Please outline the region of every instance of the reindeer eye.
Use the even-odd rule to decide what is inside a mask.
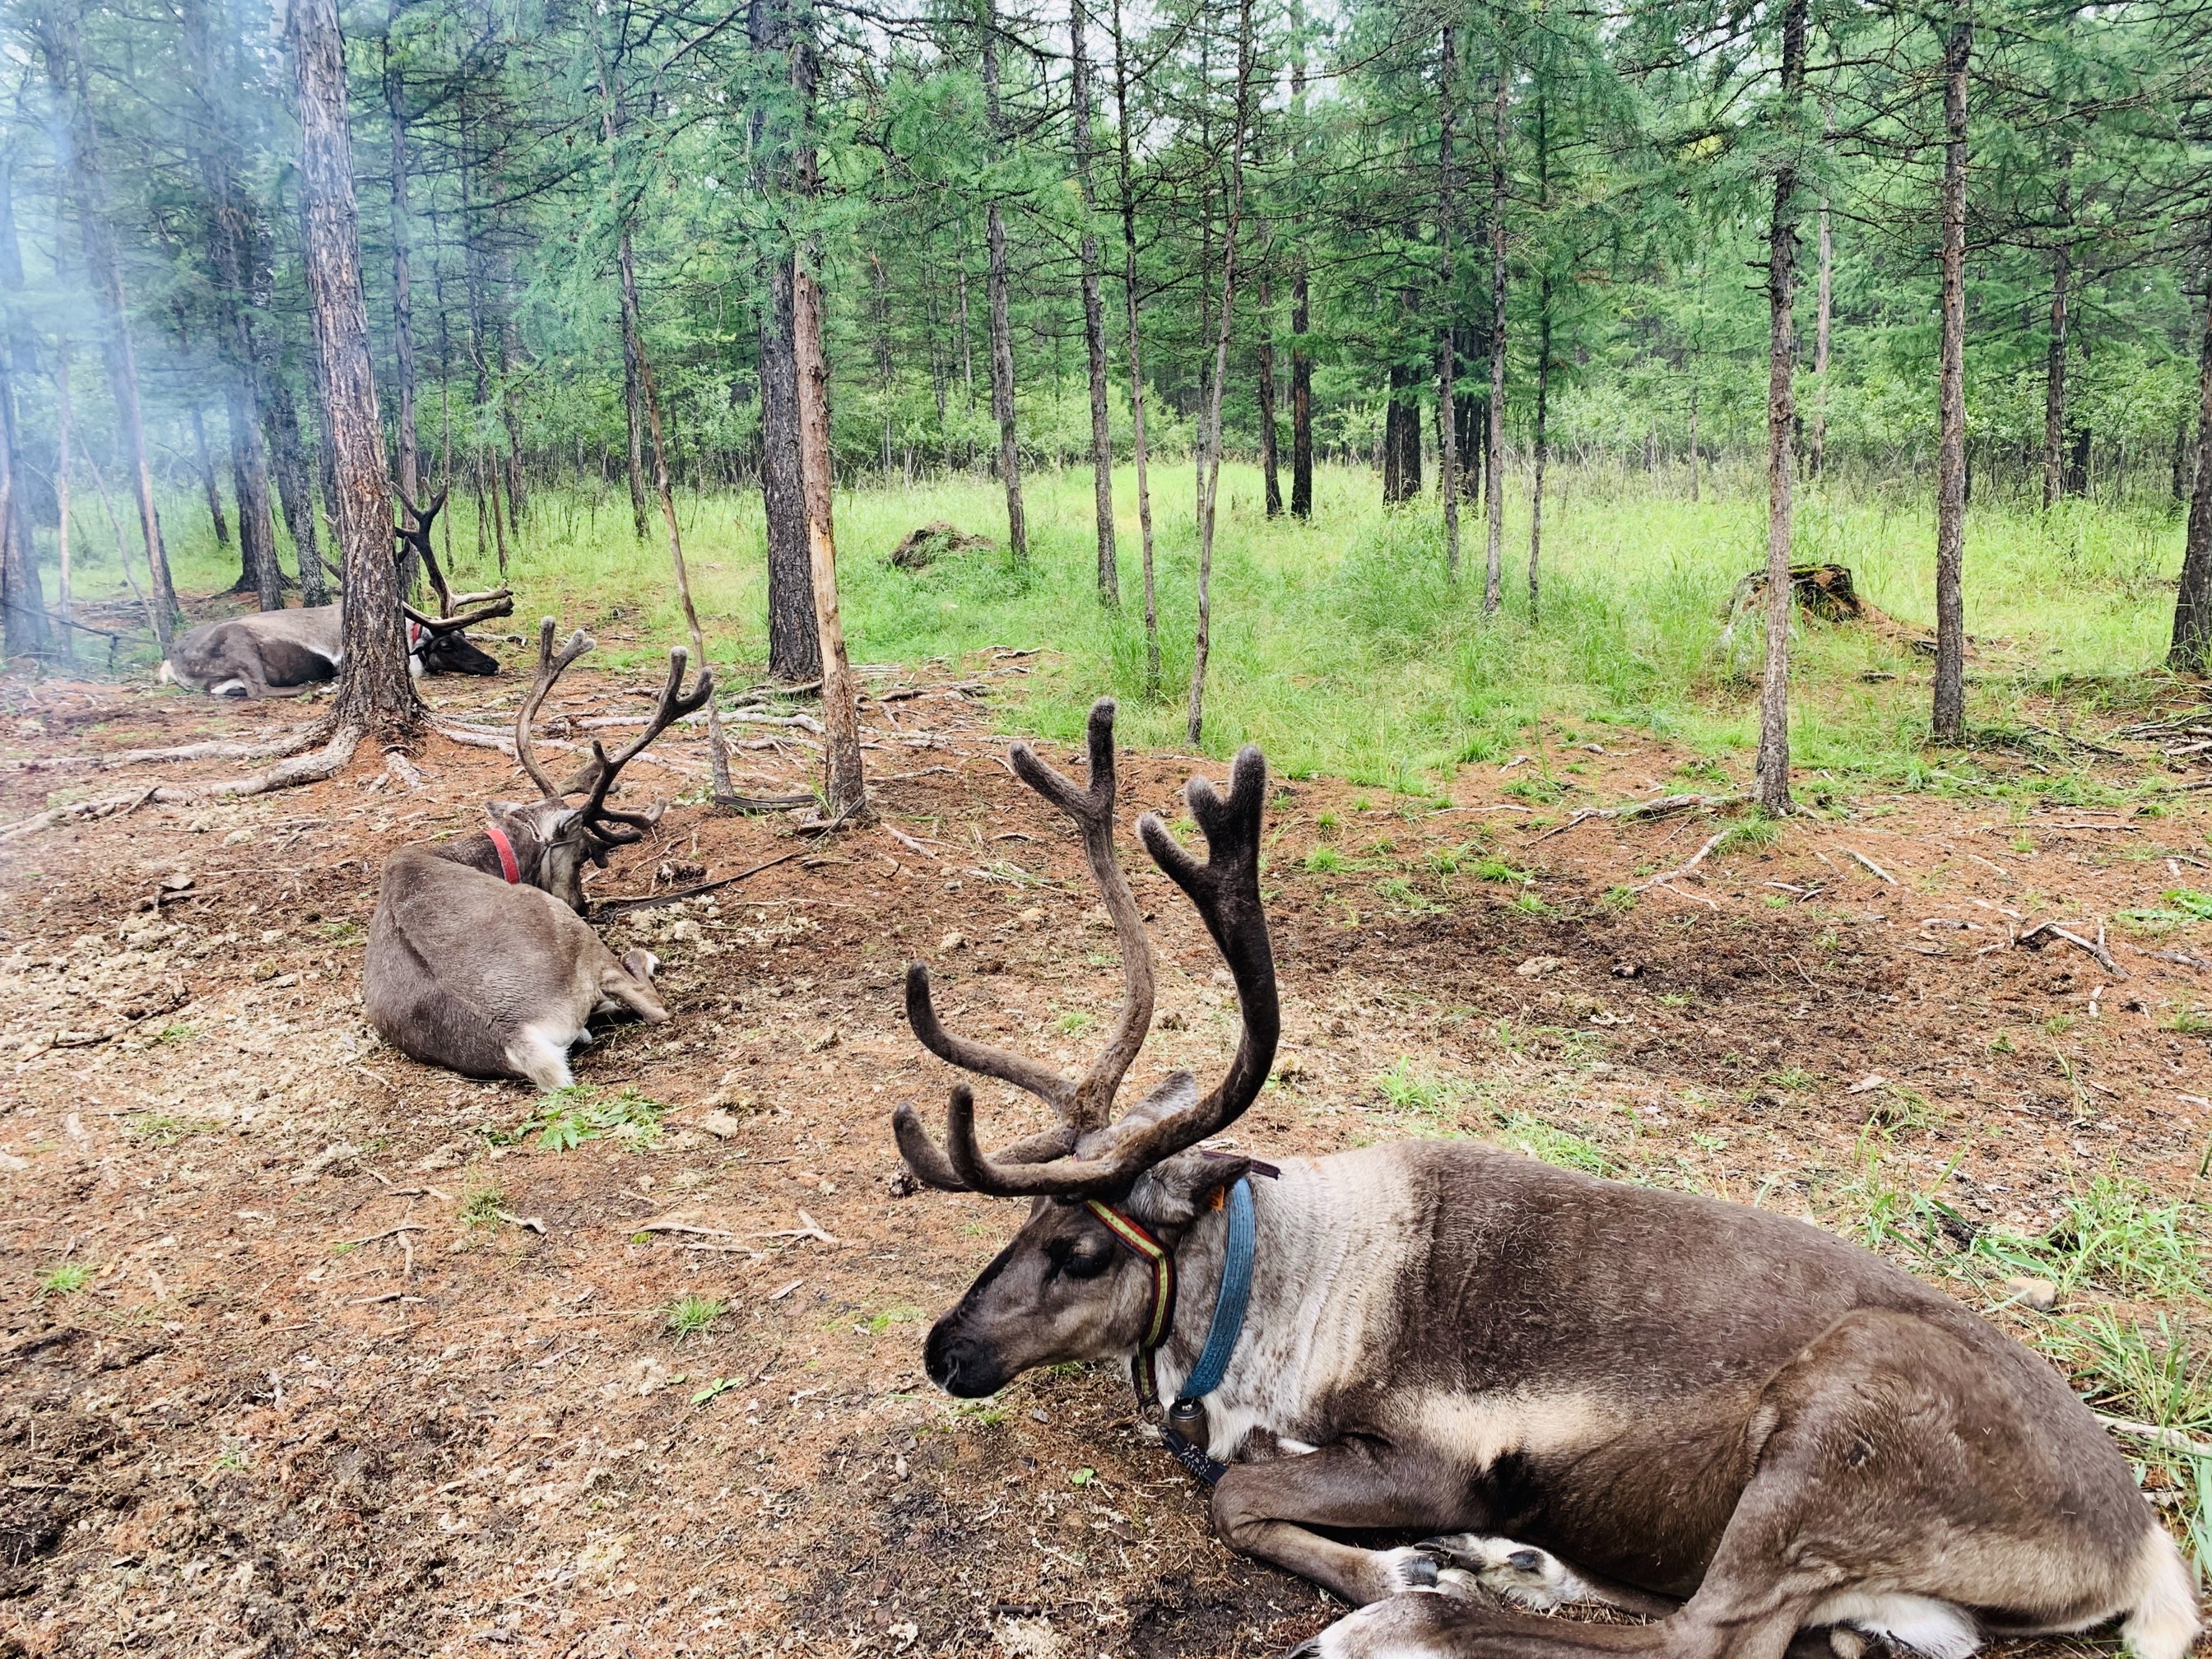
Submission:
[[[1091,1279],[1102,1275],[1112,1263],[1113,1248],[1107,1241],[1054,1241],[1048,1253],[1056,1272],[1078,1279]]]

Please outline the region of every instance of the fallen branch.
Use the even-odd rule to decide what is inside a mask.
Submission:
[[[100,770],[131,765],[170,761],[181,763],[222,759],[252,761],[279,758],[298,753],[314,744],[320,728],[312,724],[280,738],[260,743],[245,743],[230,740],[210,740],[167,748],[130,750],[114,755],[42,757],[12,760],[0,764],[21,771],[82,769]]]
[[[726,887],[744,880],[767,869],[801,856],[806,849],[795,849],[728,877],[662,894],[603,903],[594,908],[594,920],[605,920],[635,911],[669,903]]]
[[[547,1231],[542,1218],[515,1214],[503,1209],[494,1208],[493,1213],[500,1220],[543,1236]]]
[[[1845,854],[1859,863],[1885,883],[1891,885],[1898,884],[1896,878],[1867,855],[1855,849],[1846,848],[1842,849]]]
[[[416,1221],[403,1221],[382,1231],[361,1238],[347,1241],[347,1248],[356,1248],[414,1231],[428,1231],[428,1224]]]
[[[2212,1459],[2212,1445],[2195,1439],[2179,1430],[2118,1418],[2100,1413],[2095,1413],[2099,1421],[2109,1429],[2172,1449],[2198,1459]]]
[[[1724,830],[1711,836],[1689,860],[1680,866],[1656,875],[1632,887],[1631,891],[1639,893],[1656,886],[1668,885],[1672,891],[1671,884],[1675,880],[1692,876],[1698,867],[1727,837],[1729,831]]]
[[[731,1231],[702,1226],[669,1219],[659,1219],[641,1224],[632,1229],[633,1232],[641,1234],[665,1233],[691,1235],[705,1237],[734,1239],[740,1236]]]
[[[1680,813],[1702,809],[1713,810],[1745,802],[1747,797],[1735,793],[1714,795],[1680,794],[1657,798],[1646,801],[1628,803],[1615,808],[1582,807],[1575,809],[1567,821],[1533,838],[1536,842],[1565,832],[1592,817],[1628,822],[1647,822]]]
[[[2118,980],[2129,977],[2103,944],[2087,938],[2047,920],[2025,930],[2014,940],[2014,945],[2038,951],[2052,938],[2064,941],[2087,953]]]
[[[811,1238],[831,1247],[838,1246],[841,1241],[824,1231],[804,1209],[798,1211],[798,1218],[802,1225],[797,1229],[773,1230],[761,1237],[773,1238],[789,1238],[794,1241]]]

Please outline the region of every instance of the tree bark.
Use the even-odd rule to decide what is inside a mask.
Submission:
[[[758,320],[761,398],[760,477],[765,519],[770,674],[788,683],[811,682],[821,676],[820,632],[816,613],[800,461],[799,398],[794,340],[794,256],[788,236],[780,228],[770,233],[764,257],[766,295]],[[804,104],[798,118],[806,120],[813,85],[811,61],[795,52],[787,0],[753,0],[748,14],[748,40],[763,63],[782,64],[775,76],[799,91]],[[794,157],[799,146],[791,134],[771,119],[779,105],[772,88],[763,88],[750,119],[757,189],[767,201],[795,194]]]
[[[238,510],[240,545],[244,569],[252,577],[258,608],[266,612],[283,608],[283,573],[275,543],[267,466],[250,384],[243,374],[233,374],[226,387],[226,414],[230,445],[234,488]]]
[[[627,477],[633,512],[634,538],[641,543],[646,538],[647,508],[647,500],[644,423],[636,357],[628,330],[623,332],[623,396],[628,444]]]
[[[2200,376],[2195,478],[2191,500],[2183,562],[2167,664],[2176,671],[2202,674],[2212,671],[2212,284],[2209,284],[2200,352]]]
[[[188,423],[193,440],[194,465],[218,550],[227,550],[230,544],[230,532],[219,487],[206,442],[203,410],[196,402],[188,410]],[[249,590],[255,585],[251,562],[245,562],[237,590]],[[185,349],[189,350],[189,342],[184,342]]]
[[[1097,212],[1091,162],[1094,148],[1092,120],[1093,103],[1086,35],[1090,22],[1082,0],[1071,0],[1070,24],[1076,162],[1084,218],[1081,252],[1082,284],[1090,395],[1098,590],[1102,603],[1118,609],[1120,595],[1112,484],[1113,453],[1110,430],[1106,341],[1103,310],[1101,254],[1094,219]]]
[[[1502,606],[1503,432],[1506,373],[1508,264],[1506,232],[1508,191],[1507,147],[1511,73],[1510,54],[1501,48],[1493,115],[1491,208],[1492,299],[1489,335],[1490,381],[1486,437],[1485,477],[1486,525],[1485,613],[1495,614]]]
[[[1456,290],[1454,257],[1453,145],[1455,105],[1456,49],[1455,29],[1448,23],[1441,31],[1439,81],[1438,219],[1440,326],[1437,349],[1439,466],[1448,580],[1457,584],[1461,556],[1458,504],[1459,471],[1456,421],[1455,351],[1452,323]]]
[[[1544,501],[1548,453],[1548,385],[1552,356],[1553,283],[1551,272],[1547,268],[1540,277],[1539,307],[1539,342],[1532,463],[1531,512],[1528,574],[1531,623],[1538,619],[1540,612],[1540,576]]]
[[[2069,325],[2069,286],[2071,272],[2071,172],[2074,155],[2069,147],[2063,157],[2057,195],[2058,238],[2052,249],[2052,293],[2047,342],[2043,472],[2043,505],[2047,510],[2058,501],[2065,489],[2065,441],[2067,404],[2066,357]]]
[[[48,76],[57,99],[68,111],[70,189],[76,204],[89,271],[102,321],[102,350],[111,382],[125,456],[131,468],[141,530],[149,562],[152,620],[162,654],[167,657],[178,608],[159,521],[120,255],[108,212],[105,180],[99,161],[98,137],[90,106],[88,76],[75,14],[56,7],[41,14],[38,23]]]
[[[822,304],[808,252],[802,248],[793,272],[793,333],[799,384],[801,465],[814,606],[820,635],[825,802],[830,818],[847,821],[866,811],[865,775],[858,726],[856,685],[848,658],[839,605],[832,514],[832,472],[827,368],[822,347]]]
[[[380,740],[406,739],[420,722],[421,707],[412,690],[403,635],[386,462],[370,350],[353,177],[343,44],[335,0],[286,0],[285,34],[294,63],[302,142],[300,181],[306,232],[306,267],[310,307],[325,374],[325,427],[338,485],[333,506],[345,580],[342,635],[343,655],[332,714],[334,729],[360,729]]]
[[[391,42],[388,29],[385,41],[386,90],[392,144],[390,173],[396,409],[396,461],[399,489],[408,498],[419,501],[423,498],[416,419],[416,372],[411,312],[410,238],[406,114],[404,70],[390,60]]]
[[[1283,500],[1280,486],[1277,423],[1277,383],[1270,281],[1263,275],[1259,281],[1259,303],[1262,324],[1258,350],[1257,399],[1263,476],[1264,516],[1271,520],[1282,515]]]
[[[1312,360],[1307,343],[1310,324],[1310,279],[1304,252],[1301,246],[1294,274],[1291,313],[1292,344],[1291,363],[1291,514],[1302,520],[1310,520],[1313,508]]]
[[[59,333],[55,346],[54,384],[56,397],[57,453],[56,471],[58,592],[57,613],[62,625],[56,643],[60,655],[66,660],[73,657],[73,588],[71,505],[74,423],[70,379],[72,344],[67,331]]]
[[[1969,76],[1972,26],[1962,3],[1956,6],[1944,43],[1944,105],[1947,137],[1942,191],[1942,314],[1939,413],[1936,577],[1937,644],[1931,733],[1937,743],[1957,744],[1965,741],[1965,634],[1961,585],[1966,502],[1966,416],[1964,380],[1966,196]]]
[[[1768,429],[1769,521],[1765,582],[1765,651],[1759,708],[1759,732],[1753,793],[1758,804],[1771,813],[1784,813],[1790,806],[1789,635],[1795,599],[1790,573],[1793,535],[1795,410],[1793,374],[1796,349],[1793,314],[1797,230],[1797,113],[1804,78],[1807,0],[1786,0],[1782,20],[1781,101],[1784,147],[1777,167],[1770,222],[1767,281],[1770,320]]]
[[[1115,57],[1119,197],[1123,236],[1123,270],[1133,419],[1133,446],[1141,541],[1144,617],[1146,646],[1146,700],[1157,702],[1162,695],[1162,671],[1155,580],[1155,544],[1149,489],[1147,447],[1145,421],[1146,397],[1142,365],[1135,200],[1133,187],[1126,58],[1120,0],[1111,0]]]
[[[25,284],[13,207],[13,155],[0,149],[0,291],[7,294],[13,326],[0,344],[0,646],[9,656],[43,650],[52,641],[36,559],[21,457],[15,376],[27,370],[32,342],[16,300]]]
[[[330,598],[315,521],[313,495],[296,408],[290,386],[281,369],[269,377],[263,417],[265,449],[270,455],[280,510],[295,545],[303,604],[311,606],[328,603]]]
[[[1028,548],[1015,412],[1015,387],[1009,313],[1010,279],[1006,237],[1000,204],[994,194],[987,205],[988,289],[992,410],[1000,430],[1000,471],[1006,497],[1009,552],[1018,564],[1026,561]],[[982,0],[981,65],[988,123],[994,144],[1002,149],[1011,141],[1000,106],[996,0]]]
[[[1419,404],[1422,374],[1413,365],[1401,362],[1390,365],[1385,417],[1383,499],[1387,504],[1400,504],[1417,498],[1422,491]]]
[[[1243,148],[1249,123],[1249,99],[1251,78],[1253,0],[1239,0],[1236,109],[1231,141],[1230,200],[1224,244],[1219,315],[1206,424],[1208,438],[1199,516],[1200,555],[1198,569],[1194,662],[1187,720],[1187,741],[1194,750],[1201,743],[1205,683],[1210,652],[1211,594],[1210,578],[1217,513],[1221,446],[1222,402],[1236,295],[1236,260],[1243,198]]]

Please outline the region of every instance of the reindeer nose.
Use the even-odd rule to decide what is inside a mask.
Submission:
[[[963,1398],[980,1398],[997,1392],[1008,1380],[1001,1360],[987,1346],[957,1333],[946,1321],[933,1327],[925,1346],[925,1368],[932,1381],[949,1394]]]

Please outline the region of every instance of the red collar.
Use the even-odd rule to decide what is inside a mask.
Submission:
[[[410,649],[419,645],[422,638],[423,631],[422,624],[410,620],[408,638]]]
[[[486,832],[498,855],[503,877],[508,884],[520,884],[520,875],[518,860],[510,840],[498,824],[487,821]]]

